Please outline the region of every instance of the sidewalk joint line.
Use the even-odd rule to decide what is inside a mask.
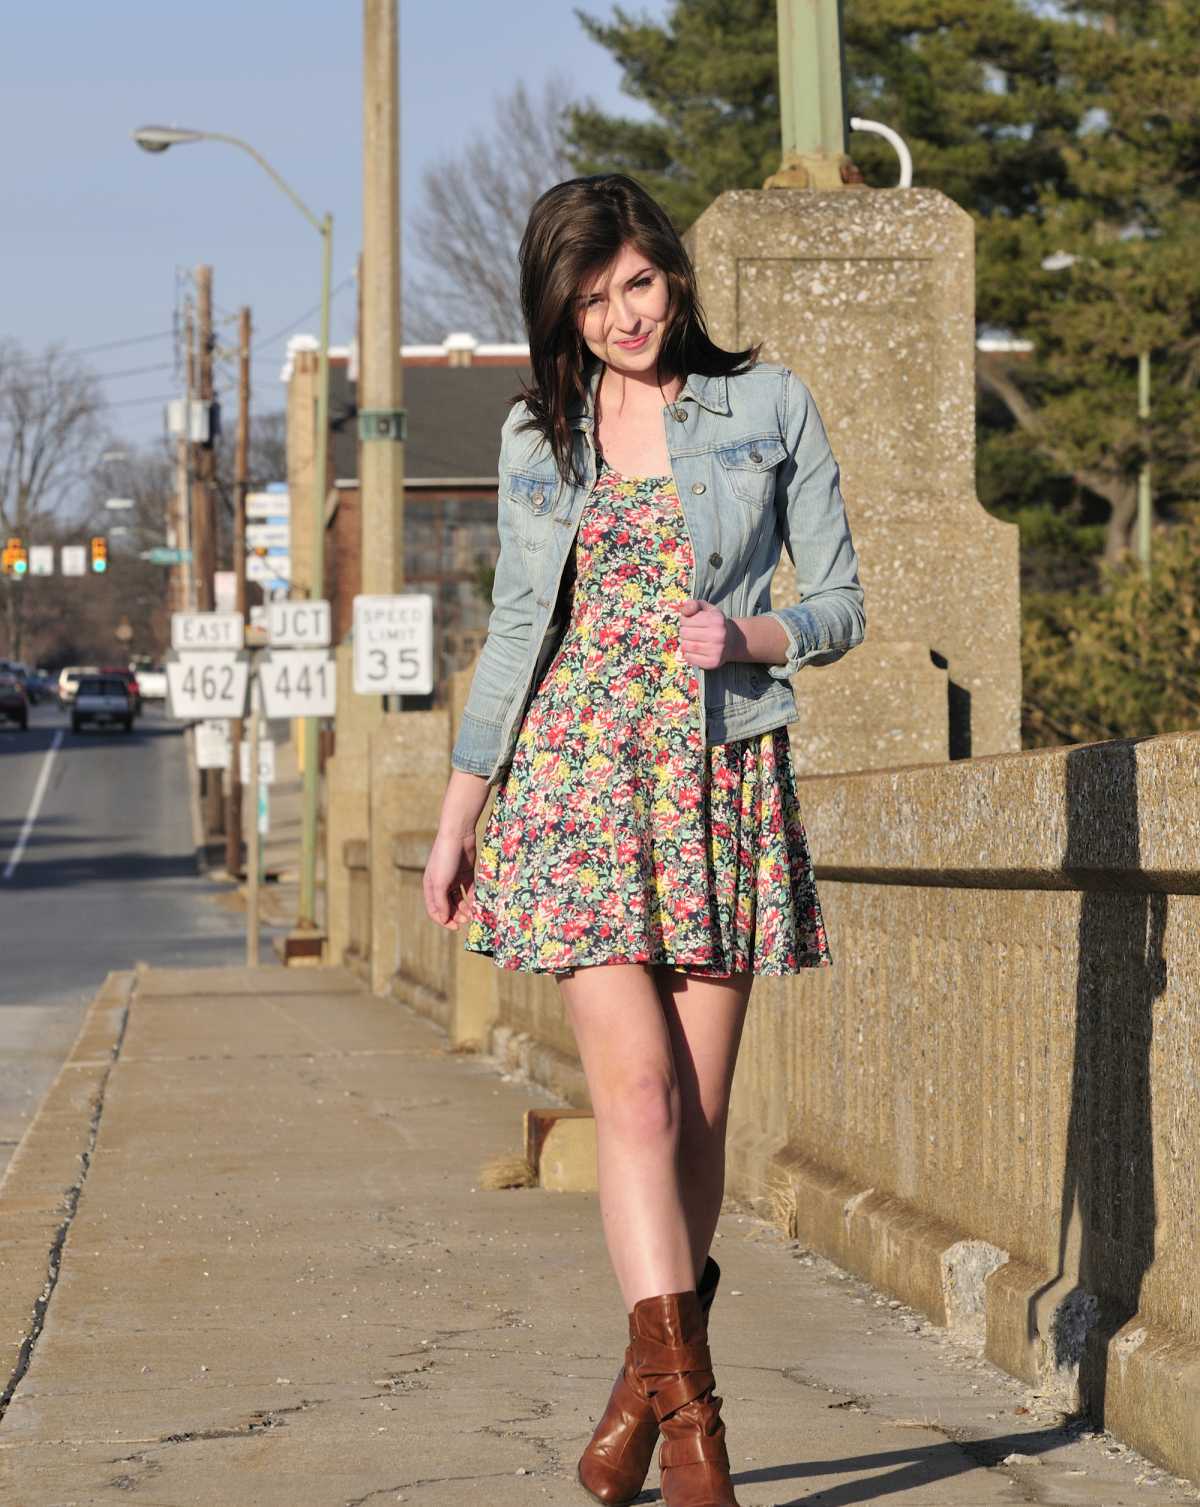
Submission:
[[[60,1275],[62,1253],[90,1167],[111,1073],[120,1055],[131,1007],[137,991],[136,975],[129,986],[129,993],[121,1013],[119,1030],[110,1052],[110,1059],[101,1079],[92,1111],[87,1142],[79,1157],[81,1165],[77,1178],[66,1191],[66,1211],[49,1247],[46,1280],[41,1293],[34,1305],[30,1330],[23,1340],[11,1375],[0,1398],[0,1422],[2,1422],[14,1395],[27,1373],[46,1320],[46,1315]]]

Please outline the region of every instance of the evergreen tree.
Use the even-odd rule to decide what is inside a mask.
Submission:
[[[977,224],[977,311],[980,324],[1004,326],[1035,341],[1033,357],[980,356],[982,453],[988,477],[1011,476],[1022,459],[1036,453],[1045,502],[1087,499],[1107,522],[1106,553],[1114,559],[1127,547],[1135,508],[1137,468],[1151,447],[1158,498],[1166,504],[1195,495],[1200,273],[1192,266],[1200,143],[1200,87],[1196,75],[1200,13],[1193,0],[1065,0],[1051,11],[1037,0],[845,0],[848,113],[881,120],[899,130],[913,153],[915,182],[941,189],[971,213]],[[607,23],[576,12],[589,35],[621,63],[626,90],[653,110],[651,121],[628,121],[587,106],[570,112],[569,148],[574,171],[626,170],[658,197],[682,230],[726,188],[758,188],[780,159],[776,9],[772,0],[677,0],[662,24],[635,18],[618,5]],[[878,138],[855,134],[850,146],[868,184],[881,187],[895,182],[895,154]],[[1152,351],[1156,417],[1147,429],[1137,421],[1137,352]],[[1042,258],[1061,249],[1080,258],[1068,272],[1043,271]]]

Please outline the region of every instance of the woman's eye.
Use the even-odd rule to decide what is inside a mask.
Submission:
[[[648,286],[653,280],[652,275],[648,275],[637,280],[632,286],[636,287]]]

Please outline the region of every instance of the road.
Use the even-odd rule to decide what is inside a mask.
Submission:
[[[130,968],[138,961],[179,966],[236,963],[243,959],[245,944],[241,916],[214,903],[223,888],[197,874],[191,819],[186,751],[181,727],[148,706],[131,735],[90,729],[75,736],[57,706],[33,707],[27,734],[0,723],[0,1172],[76,1036],[86,1004],[109,970]]]

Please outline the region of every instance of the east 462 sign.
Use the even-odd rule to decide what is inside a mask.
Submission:
[[[181,720],[242,717],[245,709],[249,667],[245,658],[233,651],[189,652],[166,663],[170,715]]]
[[[281,649],[271,651],[260,663],[258,672],[265,715],[270,719],[313,716],[330,717],[336,713],[336,664],[328,650]]]

